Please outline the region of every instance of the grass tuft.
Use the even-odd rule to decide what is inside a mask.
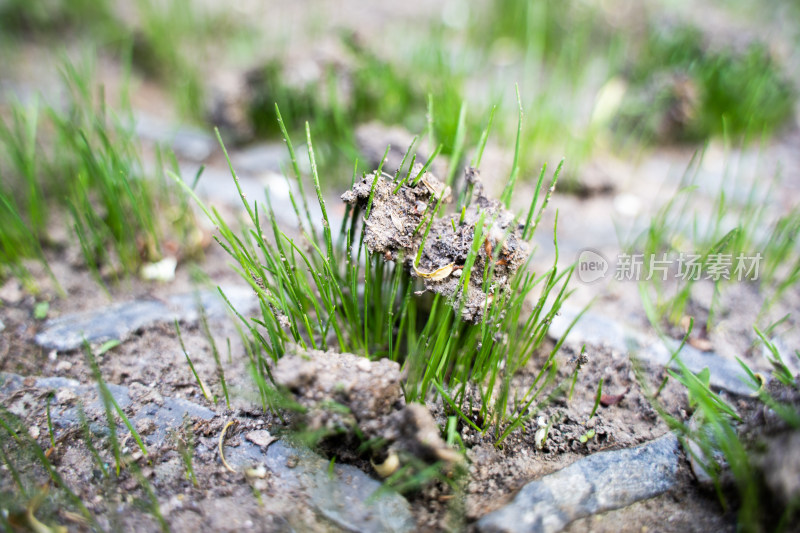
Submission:
[[[274,361],[284,355],[292,342],[302,348],[334,349],[375,358],[387,357],[402,363],[409,375],[405,388],[408,401],[423,401],[431,394],[441,394],[454,415],[485,432],[493,427],[499,443],[508,433],[503,431],[509,424],[515,428],[529,416],[528,407],[552,384],[557,364],[553,350],[531,389],[511,402],[510,378],[527,363],[544,341],[548,326],[569,293],[567,287],[573,268],[561,271],[556,265],[538,276],[529,271],[531,256],[509,282],[509,288],[488,297],[479,323],[465,322],[461,317],[470,276],[478,276],[488,293],[494,267],[484,257],[498,261],[501,245],[491,254],[483,245],[496,221],[484,212],[474,227],[474,236],[457,291],[451,298],[436,293],[429,306],[414,294],[420,288],[421,280],[412,274],[412,256],[405,257],[400,250],[396,259],[387,261],[383,253],[371,253],[364,244],[363,219],[370,219],[357,208],[348,209],[339,237],[335,239],[323,194],[310,128],[306,125],[306,142],[312,178],[322,218],[322,234],[308,232],[305,221],[312,227],[312,216],[305,202],[292,197],[292,205],[306,213],[297,212],[302,236],[296,239],[278,228],[269,200],[265,207],[242,196],[250,227],[236,232],[217,211],[206,206],[195,196],[203,211],[219,229],[218,241],[235,261],[238,272],[260,297],[261,315],[250,319],[238,315],[264,355]],[[443,190],[418,227],[424,245],[434,221],[441,216]],[[269,383],[267,361],[253,360],[254,371],[264,383]],[[479,414],[465,413],[465,405],[475,390],[482,407]],[[538,302],[533,313],[526,317],[525,302],[538,291]],[[411,182],[398,182],[396,191],[421,185],[421,174]],[[371,205],[377,179],[389,179],[376,172],[367,205]],[[190,195],[194,194],[189,185],[176,177]],[[265,224],[272,228],[270,239],[264,233]],[[418,267],[420,253],[413,258],[413,267]],[[472,270],[480,257],[481,271]],[[287,145],[294,160],[292,145],[287,136]]]
[[[691,372],[679,357],[677,350],[669,361],[677,364],[677,371],[669,370],[668,375],[677,381],[687,390],[691,419],[685,422],[670,414],[666,406],[657,399],[664,383],[653,393],[648,379],[639,365],[634,365],[638,380],[651,404],[684,444],[684,448],[700,468],[711,478],[721,503],[725,509],[735,507],[739,527],[744,531],[762,531],[783,523],[798,512],[797,503],[786,505],[775,515],[776,503],[769,497],[764,486],[759,457],[763,451],[765,434],[753,440],[752,436],[742,435],[743,419],[736,407],[719,394],[713,391],[709,383],[710,374],[708,367],[697,373]],[[748,408],[753,410],[768,409],[777,414],[791,430],[800,429],[800,413],[795,405],[784,404],[774,398],[764,387],[764,378],[757,375],[745,364],[739,360],[753,390],[755,405]],[[786,387],[798,393],[800,385],[783,364],[773,345],[763,338],[773,355],[774,377]],[[731,497],[727,490],[732,485],[737,496]],[[747,405],[743,402],[738,402],[739,409]],[[692,333],[690,325],[686,338]]]
[[[29,106],[12,102],[9,122],[0,120],[0,169],[0,241],[3,245],[0,255],[0,277],[9,274],[31,281],[23,260],[34,258],[47,266],[45,252],[52,240],[51,227],[67,217],[72,240],[82,251],[85,263],[99,283],[104,284],[107,278],[117,279],[121,274],[135,274],[143,263],[160,260],[164,254],[163,244],[170,239],[181,256],[193,256],[199,254],[200,244],[191,208],[184,197],[164,179],[163,168],[169,160],[159,154],[157,171],[154,177],[145,172],[140,157],[141,150],[134,135],[132,110],[124,104],[114,113],[108,108],[103,86],[95,87],[91,62],[73,63],[66,60],[61,65],[62,80],[67,96],[65,105],[54,106],[35,103]]]
[[[619,125],[629,132],[634,132],[640,141],[696,141],[723,134],[755,141],[783,125],[792,114],[797,92],[779,62],[762,42],[752,42],[741,50],[710,45],[698,28],[690,24],[683,24],[676,27],[650,28],[633,64],[629,68],[630,87],[621,105]]]

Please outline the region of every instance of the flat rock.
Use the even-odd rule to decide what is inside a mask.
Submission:
[[[739,395],[749,395],[753,393],[753,389],[748,384],[750,379],[738,363],[723,357],[713,352],[704,352],[686,344],[680,351],[679,356],[688,369],[694,373],[698,373],[705,368],[709,368],[710,376],[710,385],[715,388],[724,390]],[[638,355],[643,358],[651,360],[663,366],[667,364],[673,352],[679,347],[680,343],[673,340],[669,340],[669,349],[664,344],[657,342],[644,346]],[[677,369],[677,364],[673,363],[670,368]]]
[[[478,530],[485,533],[506,532],[546,533],[559,531],[575,520],[595,514],[628,506],[638,501],[654,497],[671,489],[677,482],[679,447],[677,438],[670,433],[649,443],[632,448],[597,453],[582,459],[563,469],[525,485],[510,504],[481,518],[477,524]]]
[[[782,433],[769,441],[768,449],[762,461],[761,467],[764,473],[765,482],[771,491],[783,505],[790,506],[792,501],[797,501],[800,497],[800,434],[795,430]]]
[[[240,150],[236,151],[231,154],[231,160],[236,171],[248,174],[257,175],[269,172],[282,174],[284,170],[288,170],[290,164],[289,153],[285,143],[259,143]]]
[[[330,470],[329,461],[307,449],[284,441],[273,442],[265,452],[262,447],[245,439],[239,446],[226,448],[226,460],[237,470],[264,464],[272,475],[278,478],[284,490],[295,491],[306,494],[311,505],[330,522],[347,531],[374,532],[397,532],[414,531],[416,527],[407,501],[393,490],[380,491],[382,484],[351,465],[335,464]]]
[[[607,171],[596,164],[590,164],[585,166],[566,186],[567,190],[576,194],[581,197],[586,198],[593,196],[612,194],[615,190],[615,185],[613,176]]]
[[[771,343],[775,346],[783,362],[791,372],[793,374],[800,374],[800,356],[796,355],[790,343],[780,337],[776,336],[769,339]],[[769,360],[774,359],[774,357],[766,345],[762,344],[762,354],[765,360]]]
[[[282,490],[297,493],[299,505],[309,505],[328,522],[344,530],[370,532],[403,532],[416,530],[408,502],[395,491],[381,490],[382,484],[351,465],[336,464],[331,468],[329,461],[304,447],[276,439],[264,430],[255,430],[244,435],[238,446],[228,445],[225,450],[226,460],[240,473],[247,468],[263,466],[278,480]],[[41,400],[50,390],[56,393],[51,405],[51,415],[56,437],[79,426],[78,400],[83,403],[91,431],[99,436],[109,434],[104,424],[105,412],[96,385],[84,385],[74,380],[59,377],[27,378],[14,374],[0,373],[0,401],[9,411],[18,415],[44,411],[45,402]],[[138,428],[147,449],[159,449],[187,419],[210,421],[220,416],[210,409],[183,399],[164,397],[148,387],[138,384],[129,387],[107,384],[108,389],[121,409],[129,409],[136,402],[136,411],[130,417],[131,423]],[[202,440],[198,443],[199,454],[216,454],[216,438],[206,443]],[[171,465],[159,463],[156,468],[162,474]],[[129,431],[120,423],[117,428],[121,436]],[[290,509],[282,509],[280,515],[295,512]]]
[[[169,124],[153,116],[137,112],[135,126],[135,132],[137,136],[148,141],[170,146],[179,157],[193,161],[202,161],[209,157],[217,146],[217,142],[213,136],[202,130]]]
[[[621,323],[607,317],[587,311],[575,324],[570,331],[565,342],[570,345],[579,347],[584,344],[596,346],[603,346],[619,352],[626,352],[633,342],[639,342],[632,331],[627,330]],[[564,336],[579,312],[569,309],[563,309],[552,321],[547,334],[553,339],[557,340]]]
[[[44,348],[62,351],[74,350],[82,346],[84,339],[90,343],[100,343],[111,340],[126,340],[132,333],[159,323],[171,323],[175,320],[191,324],[199,319],[198,304],[202,306],[210,318],[225,317],[228,310],[226,304],[217,291],[208,290],[191,293],[174,295],[162,300],[141,300],[113,304],[104,308],[71,314],[48,320],[35,338],[36,343]],[[256,306],[256,297],[250,288],[242,286],[235,286],[222,289],[226,296],[237,310],[244,312]]]
[[[407,500],[392,490],[378,491],[383,485],[352,465],[335,464],[331,470],[328,460],[304,447],[276,439],[263,429],[246,433],[238,446],[226,446],[225,458],[239,473],[250,467],[263,466],[280,481],[280,486],[301,496],[300,501],[311,506],[328,521],[346,531],[383,532],[397,532],[414,531],[415,525]],[[14,374],[0,374],[0,399],[5,407],[15,414],[29,413],[31,409],[44,411],[43,396],[50,391],[56,392],[51,408],[52,422],[57,436],[79,425],[78,398],[82,402],[88,419],[104,420],[105,414],[96,385],[83,385],[75,380],[57,377],[41,378],[27,378]],[[210,409],[183,399],[164,397],[143,385],[125,387],[108,383],[107,387],[121,409],[127,409],[137,398],[137,410],[129,419],[138,429],[147,449],[158,449],[187,418],[210,421],[219,415]],[[92,433],[104,436],[109,430],[100,422],[89,422]],[[128,431],[120,422],[117,430],[122,434]],[[216,453],[216,438],[212,440],[212,452]]]
[[[257,174],[242,172],[235,166],[237,175],[242,192],[250,203],[258,202],[261,210],[266,204],[265,190],[269,191],[272,204],[276,207],[275,214],[279,226],[296,226],[297,218],[293,210],[288,208],[284,209],[279,207],[290,205],[290,189],[286,179],[281,175],[271,171],[263,171]],[[228,168],[223,168],[208,166],[204,170],[202,175],[195,188],[195,192],[203,198],[210,199],[211,204],[217,206],[221,204],[238,209],[242,208],[242,201]],[[192,181],[199,169],[199,165],[189,165],[185,164],[180,166],[180,173],[188,183]],[[315,200],[308,202],[319,228],[321,223],[321,215],[317,216],[318,209]]]
[[[96,385],[83,385],[74,380],[60,377],[32,378],[26,379],[19,375],[2,373],[0,377],[0,397],[4,397],[4,403],[14,393],[23,389],[38,392],[57,391],[55,402],[51,409],[52,422],[55,429],[64,431],[79,425],[78,398],[83,404],[87,416],[98,415],[103,416],[104,408]],[[141,436],[148,447],[157,447],[167,439],[169,432],[181,426],[185,417],[204,420],[210,420],[216,416],[214,411],[189,401],[178,398],[164,398],[159,395],[151,401],[144,401],[140,409],[129,418],[136,427],[140,423],[146,421],[152,430]],[[122,410],[131,405],[131,388],[107,383],[108,390]],[[33,408],[43,408],[43,402],[39,401],[33,406],[25,406],[26,399],[24,395],[19,397],[15,396],[9,407],[13,412],[15,402],[21,402],[24,409]],[[96,433],[106,433],[107,430],[94,424],[89,424]],[[118,430],[128,432],[121,425]],[[63,403],[58,402],[63,398]]]
[[[681,343],[671,339],[664,341],[639,333],[612,319],[589,311],[584,314],[571,330],[565,342],[579,348],[583,345],[606,346],[613,350],[623,353],[630,353],[641,359],[664,366],[668,364],[673,352]],[[703,352],[687,344],[683,346],[679,354],[680,359],[691,371],[696,373],[708,367],[710,373],[710,383],[712,387],[740,395],[749,395],[753,390],[746,384],[747,375],[736,362],[725,358],[713,352]],[[552,321],[549,331],[551,338],[560,339],[579,312],[565,309]],[[675,361],[669,366],[674,369],[679,368]]]

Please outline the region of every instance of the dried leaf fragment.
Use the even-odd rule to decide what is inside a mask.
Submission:
[[[622,400],[630,390],[630,388],[628,388],[620,394],[616,395],[606,394],[602,394],[600,400],[600,404],[604,407],[608,407],[616,404]]]
[[[689,345],[703,352],[709,352],[713,350],[713,343],[708,339],[700,337],[690,337],[688,340]]]
[[[394,211],[390,212],[390,216],[392,223],[397,230],[399,232],[403,232],[403,226],[402,222],[400,218]]]
[[[455,268],[455,263],[450,263],[431,272],[425,272],[421,271],[414,265],[412,265],[416,274],[420,277],[432,281],[437,281],[445,279],[451,275]]]

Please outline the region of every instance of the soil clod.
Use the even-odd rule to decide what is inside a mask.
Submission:
[[[506,289],[512,276],[528,257],[529,247],[522,234],[524,228],[518,224],[514,215],[497,200],[486,196],[477,168],[466,169],[466,181],[472,187],[473,199],[461,213],[436,218],[434,202],[450,200],[450,190],[430,172],[424,172],[415,186],[411,178],[395,192],[396,184],[389,175],[367,176],[342,195],[342,201],[370,210],[365,222],[365,243],[370,252],[383,254],[388,258],[395,259],[402,253],[412,275],[422,279],[425,289],[449,298],[454,308],[459,309],[465,321],[480,322],[486,307],[492,303],[495,295]],[[468,278],[463,279],[471,254],[475,255]],[[410,176],[415,178],[423,168],[416,165]]]
[[[351,437],[360,432],[362,439],[386,443],[384,449],[379,450],[380,460],[373,463],[376,469],[384,468],[393,454],[406,454],[433,463],[437,461],[455,463],[461,461],[461,454],[447,446],[440,436],[439,429],[430,412],[420,404],[406,404],[400,387],[401,377],[399,364],[386,359],[371,361],[353,354],[315,351],[309,351],[285,356],[279,360],[273,373],[276,382],[289,390],[300,405],[307,409],[302,419],[310,431],[324,431],[331,435],[341,436],[342,431]]]

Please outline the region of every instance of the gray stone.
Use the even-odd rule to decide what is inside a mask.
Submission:
[[[640,359],[663,366],[668,364],[673,353],[681,343],[672,339],[662,340],[639,333],[610,318],[587,311],[569,333],[565,342],[578,348],[585,344],[589,346],[606,346],[615,351],[631,354]],[[737,362],[722,357],[712,352],[702,352],[687,344],[683,346],[679,354],[680,359],[688,369],[696,373],[708,367],[710,374],[710,386],[740,395],[748,395],[753,391],[746,382],[747,375]],[[572,310],[564,310],[552,321],[549,331],[551,338],[560,339],[579,312]],[[674,361],[669,365],[673,370],[678,368],[678,362]]]
[[[322,516],[344,530],[368,532],[393,532],[414,531],[416,527],[407,501],[394,491],[380,491],[382,484],[351,465],[335,464],[329,473],[329,461],[305,448],[282,441],[273,442],[265,453],[261,446],[243,439],[238,447],[226,447],[226,461],[238,470],[263,464],[278,481],[283,490],[297,491],[307,495],[310,502]]]
[[[207,290],[194,293],[177,294],[167,298],[170,310],[176,315],[179,320],[186,322],[196,322],[199,318],[198,301],[209,318],[224,318],[229,311],[228,305],[220,295],[218,290]],[[250,287],[240,286],[229,286],[221,288],[225,296],[237,310],[244,313],[256,306],[257,302],[255,294]]]
[[[162,442],[167,438],[170,431],[180,427],[185,417],[205,420],[209,420],[216,416],[214,412],[207,408],[180,398],[165,397],[162,406],[155,403],[147,404],[135,414],[131,420],[134,425],[140,420],[149,420],[155,423],[154,431],[142,437],[148,446],[153,446]]]
[[[227,305],[217,292],[209,290],[195,293],[173,295],[163,300],[143,300],[113,304],[105,308],[72,314],[49,320],[45,324],[41,332],[35,336],[36,343],[43,347],[60,351],[74,350],[82,346],[84,339],[90,343],[100,343],[111,340],[125,340],[133,333],[158,323],[170,323],[177,319],[182,322],[191,323],[199,319],[197,304],[201,304],[210,318],[224,317],[227,312]],[[256,297],[250,287],[236,286],[222,289],[236,310],[245,313],[256,305]]]
[[[0,373],[0,395],[6,396],[19,389],[23,386],[22,382],[23,378],[16,374],[4,373]]]
[[[169,432],[181,426],[185,417],[210,420],[216,416],[214,411],[183,399],[166,397],[160,402],[152,402],[144,403],[130,418],[131,423],[136,427],[138,422],[144,420],[151,421],[154,425],[153,430],[146,435],[142,435],[143,440],[147,446],[157,447],[167,439]],[[97,387],[93,385],[82,385],[75,388],[76,394],[81,397],[91,397],[92,393],[97,395],[96,400],[87,404],[86,409],[87,413],[98,412],[104,409],[98,393]],[[127,387],[111,384],[106,384],[112,396],[121,409],[125,409],[131,405],[130,391]],[[64,410],[61,416],[67,421],[77,420],[77,408]],[[127,428],[119,427],[119,431],[127,432]]]
[[[559,531],[576,519],[627,506],[639,501],[657,496],[671,489],[677,482],[679,448],[677,438],[670,433],[652,442],[632,448],[598,453],[579,460],[568,467],[525,485],[510,504],[481,518],[477,524],[479,532],[539,532],[543,533]]]
[[[216,141],[213,136],[199,129],[180,126],[171,125],[153,116],[137,112],[135,119],[135,132],[138,137],[156,143],[169,145],[179,157],[193,161],[202,161],[209,157],[217,145]]]
[[[235,152],[231,154],[231,160],[237,172],[255,175],[260,175],[266,172],[279,173],[283,173],[284,170],[289,171],[287,167],[291,164],[289,160],[289,153],[284,143],[260,143]]]
[[[696,439],[685,439],[683,443],[690,466],[698,482],[708,488],[713,488],[714,479],[708,471],[706,466],[710,461]],[[691,418],[689,422],[689,430],[696,433],[702,431],[705,437],[714,446],[713,453],[713,458],[716,463],[721,466],[723,471],[727,470],[727,464],[723,454],[719,451],[718,442],[713,434],[712,430],[709,426],[698,423],[698,413],[696,412]]]
[[[1,319],[0,322],[0,332],[4,331],[5,327],[5,326]]]
[[[605,346],[615,351],[625,353],[628,349],[631,342],[637,340],[631,337],[631,332],[627,331],[621,324],[609,318],[587,311],[583,315],[571,329],[565,343],[574,346],[581,347],[584,343],[588,346]],[[577,311],[563,309],[552,321],[548,333],[551,338],[555,340],[562,338],[572,322],[578,315]]]
[[[279,226],[296,226],[297,218],[291,206],[290,191],[286,178],[273,172],[262,173],[257,176],[241,172],[235,167],[242,192],[249,203],[257,202],[262,213],[266,206],[266,200],[265,191],[269,191],[271,201],[275,209],[275,215]],[[239,209],[242,205],[240,197],[229,170],[211,167],[206,167],[195,189],[196,193],[202,197],[210,199],[213,205],[224,204],[231,207]],[[180,173],[187,182],[191,182],[198,171],[198,166],[180,165]],[[309,200],[309,205],[317,227],[321,227],[321,215],[315,200]],[[296,200],[300,202],[299,196],[295,195]]]
[[[350,531],[379,532],[397,532],[414,531],[415,525],[407,500],[392,490],[381,491],[382,484],[351,465],[335,464],[331,470],[329,461],[306,448],[282,441],[268,442],[272,437],[264,430],[255,438],[241,438],[239,446],[226,446],[226,460],[238,471],[264,465],[277,480],[281,490],[295,491],[323,517],[340,528]],[[51,417],[57,435],[79,424],[77,398],[84,404],[91,432],[101,436],[108,434],[103,405],[96,385],[80,385],[76,380],[55,377],[35,379],[33,383],[18,375],[0,373],[0,400],[11,412],[22,414],[33,408],[43,411],[45,403],[40,400],[48,390],[71,390],[74,398],[65,405],[51,403]],[[158,400],[143,403],[129,419],[135,428],[148,428],[141,436],[148,449],[157,449],[170,437],[170,433],[181,426],[185,417],[210,420],[217,416],[214,411],[182,399],[156,396]],[[122,410],[131,406],[135,389],[107,383],[108,389]],[[176,470],[166,477],[180,479],[180,472],[171,464],[158,464],[159,475],[165,475],[164,468]],[[211,439],[210,450],[206,448],[204,452],[216,452],[216,439]],[[140,385],[138,393],[150,397],[148,388]],[[117,428],[121,437],[129,431],[121,423]]]
[[[597,195],[610,194],[616,190],[614,176],[609,172],[598,164],[587,164],[575,177],[574,182],[567,185],[567,190],[576,194],[582,197],[588,197]]]
[[[172,147],[176,154],[186,159],[194,161],[203,161],[211,155],[216,145],[216,141],[209,135],[204,132],[198,130],[183,128],[179,128],[175,133],[172,142]]]
[[[180,427],[185,417],[210,421],[216,414],[212,410],[180,398],[163,398],[159,397],[159,401],[146,402],[129,418],[134,427],[139,427],[140,421],[148,421],[153,429],[142,437],[147,447],[157,447],[167,439],[170,431]],[[95,415],[102,420],[104,409],[97,385],[82,385],[75,380],[58,377],[37,378],[31,388],[43,391],[68,389],[84,404],[87,415]],[[65,406],[54,405],[51,409],[52,422],[55,428],[64,429],[75,427],[79,422],[78,406],[73,401]],[[24,387],[24,377],[13,374],[0,374],[0,396],[7,398]],[[132,403],[129,388],[113,384],[105,384],[121,410],[129,407]],[[108,429],[92,422],[89,427],[97,434],[106,434]],[[128,432],[127,428],[121,426],[117,429],[122,432]],[[44,403],[39,405],[44,410]]]
[[[194,191],[202,197],[212,199],[216,205],[223,203],[229,206],[239,207],[242,203],[229,169],[209,166],[204,169]],[[247,198],[251,201],[255,200],[262,201],[264,194],[265,181],[242,173],[237,172],[240,187]],[[180,174],[187,183],[191,184],[199,169],[199,165],[182,164],[179,168]]]
[[[768,340],[775,346],[782,361],[792,374],[796,374],[800,373],[800,358],[795,351],[790,348],[788,343],[782,338],[775,336]],[[766,344],[762,344],[762,355],[766,360],[770,360],[774,359],[774,356]]]
[[[36,379],[35,385],[37,388],[50,389],[69,388],[76,389],[81,385],[77,380],[61,377],[46,377]]]
[[[102,309],[68,315],[47,321],[42,331],[35,336],[36,343],[43,347],[61,351],[72,350],[80,347],[85,339],[91,343],[103,342],[114,339],[123,340],[133,332],[157,322],[160,317],[168,315],[169,311],[164,303],[154,300],[117,303]]]
[[[750,380],[746,373],[737,362],[722,357],[712,352],[703,352],[687,344],[681,350],[679,354],[680,359],[692,373],[697,373],[708,367],[710,374],[710,383],[711,387],[724,390],[739,395],[749,395],[753,393],[753,389],[748,384]],[[644,359],[652,360],[662,365],[666,364],[674,351],[679,347],[679,342],[668,339],[669,349],[664,344],[657,342],[643,347],[638,356]],[[673,362],[670,368],[677,369],[677,363]]]
[[[800,499],[800,434],[796,431],[789,431],[778,434],[768,440],[768,447],[764,457],[761,466],[766,484],[774,496],[784,505],[788,507]]]

